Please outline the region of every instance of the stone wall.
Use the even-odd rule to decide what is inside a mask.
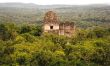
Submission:
[[[73,35],[74,31],[75,30],[74,23],[67,22],[61,23],[60,24],[60,20],[59,22],[56,14],[57,13],[55,13],[51,11],[50,11],[46,13],[44,19],[44,25],[43,26],[44,32],[53,33],[60,35],[64,35],[70,37]]]
[[[59,24],[44,24],[44,31],[47,31],[52,30],[50,31],[55,30],[59,30]]]

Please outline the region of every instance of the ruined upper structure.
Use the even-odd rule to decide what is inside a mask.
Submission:
[[[51,11],[50,11],[46,13],[44,19],[44,23],[55,23],[53,24],[58,23],[58,21],[56,13],[55,13]]]
[[[56,13],[55,13],[52,11],[48,11],[45,15],[44,19],[44,23],[43,28],[44,32],[53,33],[61,35],[64,35],[70,37],[73,35],[75,29],[74,24],[73,22],[64,22],[60,23],[60,21],[59,21],[57,16]]]

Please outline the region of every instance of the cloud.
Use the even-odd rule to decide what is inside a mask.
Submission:
[[[110,0],[0,0],[0,2],[17,2],[30,3],[34,3],[42,5],[46,5],[55,4],[64,4],[77,5],[90,4],[105,4],[103,3],[108,4],[110,4]]]

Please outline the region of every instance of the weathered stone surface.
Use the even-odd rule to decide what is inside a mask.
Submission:
[[[57,18],[56,13],[52,12],[54,11],[50,11],[46,13],[44,18],[44,22],[47,23],[58,23],[58,19]]]
[[[56,13],[53,12],[53,11],[49,11],[45,14],[44,21],[44,27],[43,25],[44,32],[53,33],[60,35],[64,35],[70,37],[72,36],[75,30],[74,23],[70,22],[66,22],[60,23],[60,21],[58,21],[58,17],[57,17]]]

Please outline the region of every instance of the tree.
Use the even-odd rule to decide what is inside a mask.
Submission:
[[[3,40],[7,40],[14,39],[17,35],[17,26],[16,28],[15,24],[11,23],[7,23],[5,24],[0,24],[0,38]]]

